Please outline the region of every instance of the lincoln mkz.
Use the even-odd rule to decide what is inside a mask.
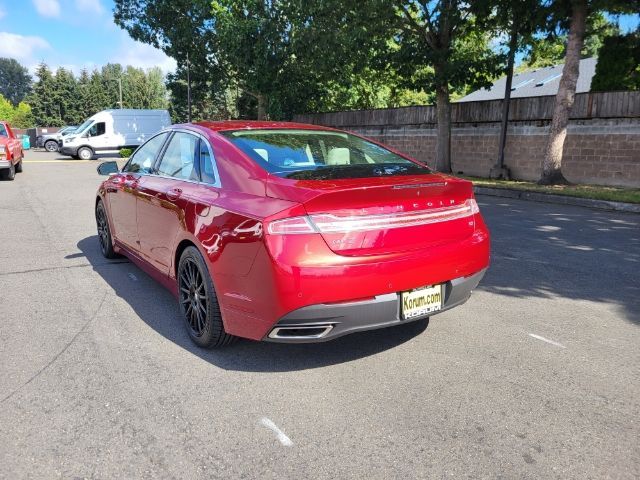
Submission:
[[[94,203],[100,244],[104,257],[126,256],[175,294],[184,323],[192,340],[201,347],[223,346],[237,337],[277,342],[314,342],[332,339],[350,333],[392,326],[426,318],[464,303],[482,278],[489,264],[489,235],[468,181],[434,172],[421,163],[376,142],[346,132],[312,125],[276,122],[229,121],[174,125],[156,134],[139,147],[120,171],[114,161],[101,164],[97,171],[109,176],[100,186]]]

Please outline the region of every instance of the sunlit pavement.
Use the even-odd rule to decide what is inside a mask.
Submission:
[[[28,152],[23,172],[13,181],[0,184],[0,478],[405,478],[637,478],[640,474],[640,216],[485,197],[478,199],[492,232],[492,267],[468,304],[421,323],[345,337],[327,344],[290,346],[243,341],[220,351],[203,351],[192,345],[184,332],[173,297],[127,260],[107,261],[100,257],[93,219],[94,193],[100,180],[95,169],[99,161],[72,161],[52,154]]]

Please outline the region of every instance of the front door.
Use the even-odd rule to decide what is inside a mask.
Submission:
[[[195,163],[198,141],[198,136],[185,132],[175,132],[170,139],[168,145],[155,169],[155,175],[145,179],[144,188],[140,190],[139,200],[137,204],[137,219],[141,253],[143,257],[162,272],[168,274],[173,259],[172,257],[175,240],[179,231],[186,228],[186,216],[191,197],[191,190],[198,187],[199,175]]]
[[[107,194],[112,222],[112,232],[115,239],[133,251],[139,252],[139,243],[137,227],[137,212],[136,203],[141,189],[146,181],[155,161],[169,133],[164,132],[151,139],[137,150],[120,173],[111,177],[106,185]]]

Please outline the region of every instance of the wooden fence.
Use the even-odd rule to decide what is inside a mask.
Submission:
[[[434,105],[395,108],[347,111],[296,115],[294,121],[340,127],[393,126],[433,124],[437,123],[436,109]],[[601,118],[640,118],[640,91],[616,91],[614,92],[597,92],[576,94],[575,102],[570,113],[570,118],[575,120]],[[502,115],[502,100],[452,103],[452,123],[483,123],[500,122]],[[509,121],[539,121],[552,119],[555,96],[544,96],[542,97],[528,97],[511,99]]]

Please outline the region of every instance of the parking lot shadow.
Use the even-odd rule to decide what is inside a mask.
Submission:
[[[206,350],[198,347],[190,340],[180,317],[176,300],[169,292],[131,263],[124,259],[109,261],[101,255],[97,236],[90,236],[78,242],[77,246],[96,272],[112,287],[116,295],[128,303],[140,319],[164,337],[197,356],[217,366],[228,370],[281,372],[317,368],[363,358],[398,346],[414,338],[426,330],[429,321],[417,321],[394,327],[349,335],[332,341],[314,344],[283,344],[242,340],[228,347],[216,350]],[[68,257],[76,258],[78,253]]]
[[[550,298],[559,297],[617,305],[621,318],[640,326],[640,240],[640,215],[598,211],[580,207],[553,205],[516,200],[479,197],[481,210],[490,229],[492,238],[492,265],[480,286],[481,290],[496,294],[522,298]],[[552,321],[557,313],[551,309],[544,314]]]

